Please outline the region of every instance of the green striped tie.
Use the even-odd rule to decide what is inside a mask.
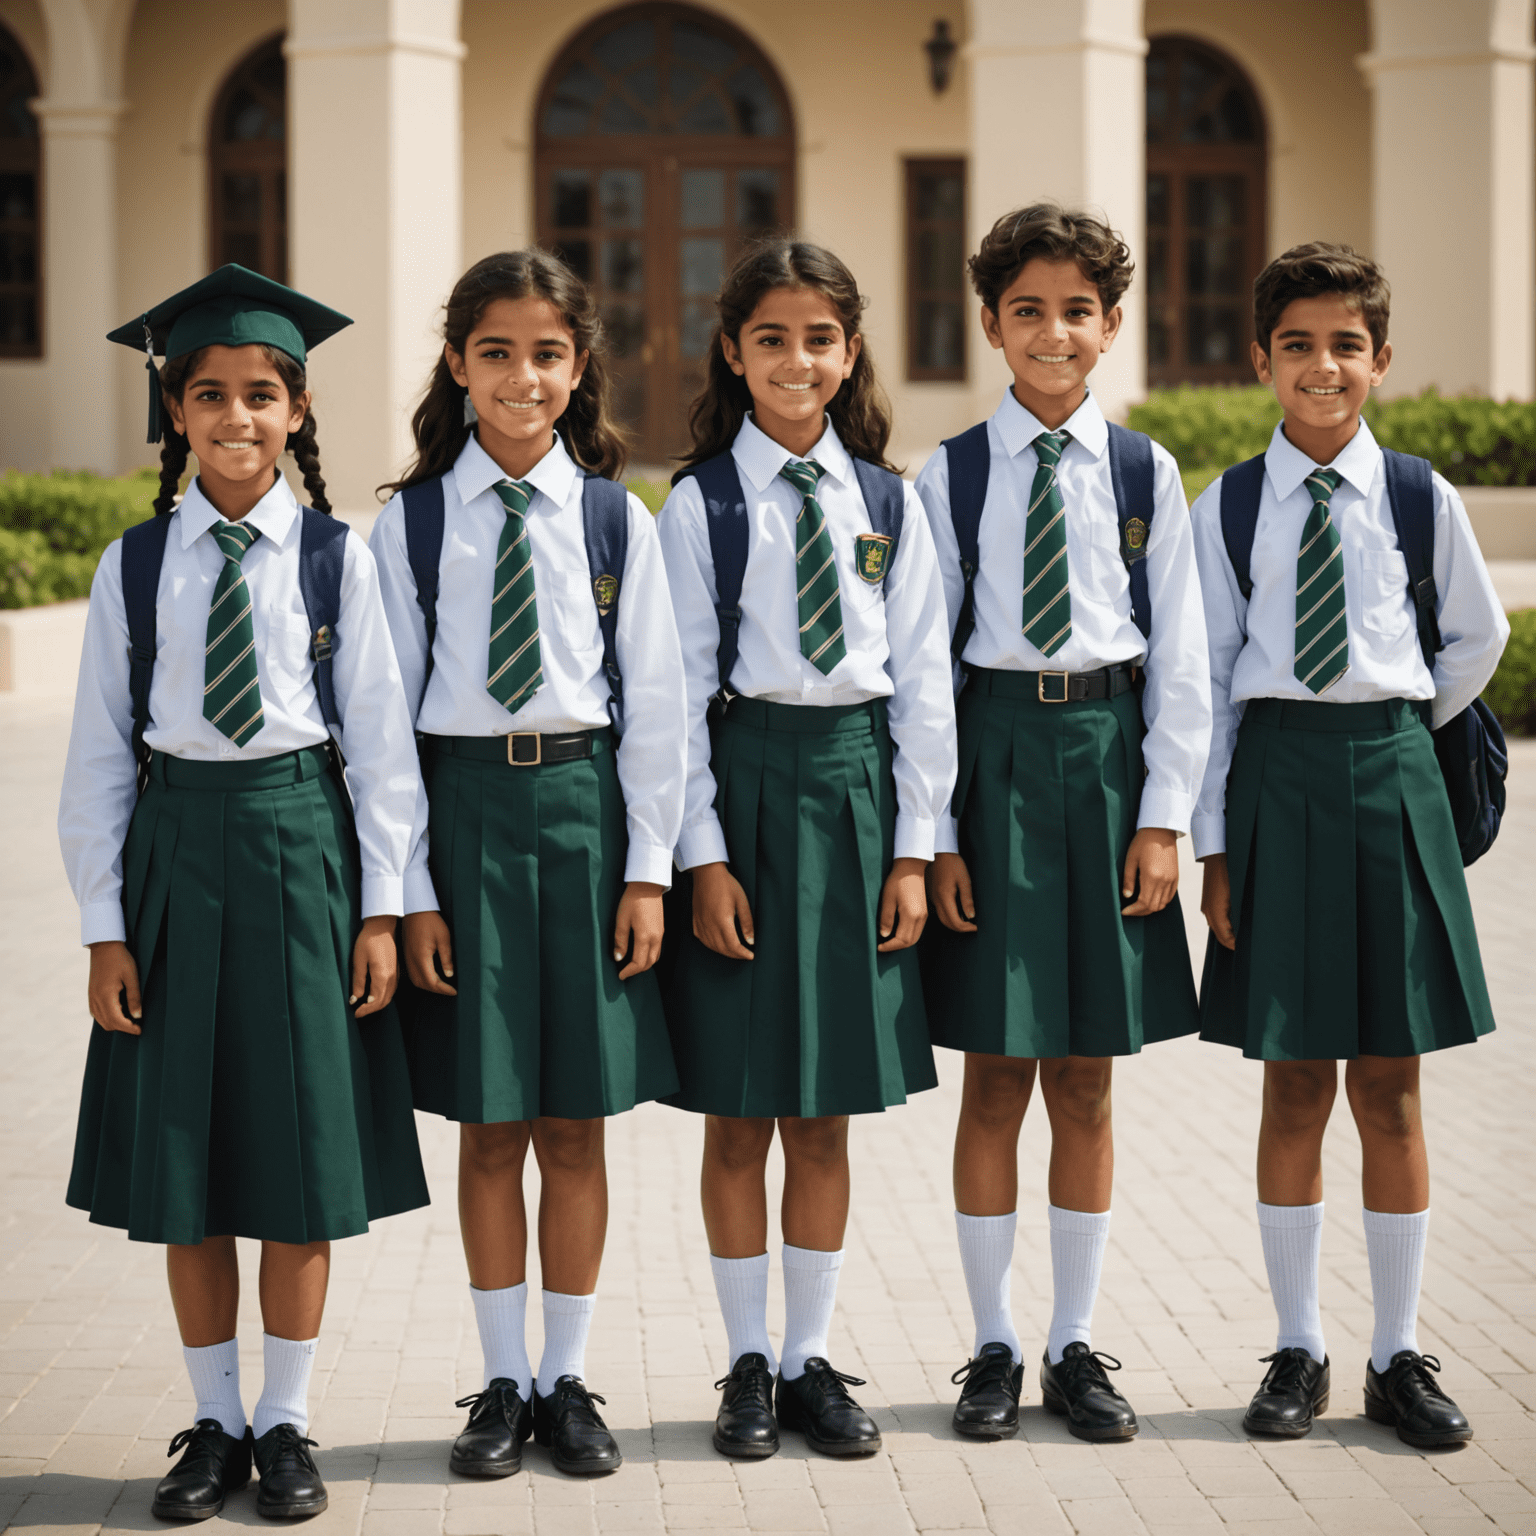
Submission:
[[[1322,694],[1342,677],[1349,667],[1348,639],[1341,539],[1329,511],[1330,500],[1342,477],[1331,469],[1320,469],[1307,476],[1305,482],[1314,502],[1305,525],[1297,560],[1297,581],[1294,674],[1313,694]]]
[[[1022,630],[1026,638],[1046,657],[1054,655],[1071,635],[1071,612],[1064,502],[1057,479],[1057,465],[1071,435],[1065,432],[1046,432],[1033,441],[1039,459],[1026,520]]]
[[[824,513],[815,496],[816,485],[824,470],[814,461],[791,460],[779,471],[802,495],[803,501],[796,525],[797,552],[796,565],[801,652],[822,674],[829,674],[846,655],[838,580],[831,537]]]
[[[252,618],[252,602],[241,569],[241,561],[260,533],[242,522],[222,521],[211,530],[225,558],[215,590],[208,617],[203,716],[236,745],[243,746],[263,727],[264,719],[261,703]]]
[[[493,588],[488,660],[488,690],[494,698],[512,713],[543,683],[534,575],[525,517],[534,489],[525,482],[513,482],[503,479],[493,487],[506,508],[507,515],[498,546]]]

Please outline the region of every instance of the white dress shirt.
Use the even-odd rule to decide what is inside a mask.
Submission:
[[[425,625],[407,555],[403,498],[397,494],[380,515],[370,538],[414,724],[429,735],[488,737],[514,732],[571,733],[607,726],[610,695],[584,534],[582,491],[585,478],[559,440],[524,479],[535,491],[525,515],[534,574],[543,683],[513,714],[487,691],[493,575],[507,508],[492,487],[509,478],[472,435],[444,482],[444,523],[432,673],[423,695],[427,645]],[[621,576],[616,646],[624,691],[623,733],[615,762],[628,813],[626,880],[670,885],[671,858],[682,816],[685,754],[681,656],[653,516],[630,494],[627,562]],[[436,909],[423,835],[406,880],[407,912]]]
[[[1061,429],[1072,435],[1056,469],[1065,508],[1072,634],[1052,657],[1044,656],[1023,633],[1023,582],[1026,515],[1039,459],[1033,441],[1047,429],[1008,390],[987,425],[991,467],[978,539],[979,559],[974,589],[975,628],[962,657],[970,665],[999,670],[1083,672],[1130,661],[1145,666],[1146,680],[1141,702],[1146,729],[1143,750],[1146,772],[1137,825],[1188,832],[1205,765],[1211,729],[1207,650],[1190,520],[1176,463],[1167,451],[1154,442],[1154,512],[1145,553],[1152,618],[1150,645],[1134,622],[1108,454],[1108,427],[1091,392]],[[944,584],[951,635],[958,618],[965,588],[949,502],[949,454],[940,448],[915,482],[929,514]],[[943,849],[958,850],[957,829],[948,816]]]
[[[1423,660],[1404,556],[1399,549],[1387,494],[1383,454],[1363,419],[1356,434],[1330,465],[1342,478],[1329,503],[1342,546],[1350,666],[1341,679],[1318,697],[1294,676],[1296,573],[1301,534],[1313,503],[1303,480],[1319,467],[1276,427],[1268,449],[1250,566],[1252,599],[1243,599],[1227,554],[1221,528],[1221,481],[1214,481],[1197,500],[1192,511],[1209,638],[1214,718],[1212,746],[1194,826],[1195,854],[1199,858],[1226,851],[1226,785],[1244,702],[1261,697],[1353,704],[1400,698],[1432,701],[1432,724],[1436,729],[1468,706],[1491,678],[1510,631],[1457,491],[1438,474],[1434,475],[1434,561],[1438,621],[1444,645],[1430,673]]]
[[[171,518],[157,596],[157,652],[145,744],[176,758],[202,762],[250,762],[321,744],[328,736],[314,685],[311,628],[298,581],[302,521],[292,492],[282,477],[243,520],[260,532],[241,564],[250,599],[264,726],[243,746],[236,746],[202,716],[208,613],[226,558],[210,531],[223,520],[194,481]],[[411,848],[426,817],[426,804],[404,692],[380,601],[375,564],[362,540],[348,533],[331,672],[361,853],[363,916],[403,914],[403,878]],[[82,915],[82,943],[124,939],[122,851],[137,798],[120,539],[105,550],[93,581],[72,728],[60,800],[59,830],[64,859]]]
[[[816,493],[831,532],[847,654],[825,675],[800,652],[795,526],[804,498],[779,472],[794,457],[747,418],[731,448],[748,506],[749,544],[740,602],[739,655],[729,683],[742,696],[795,705],[844,706],[887,697],[897,796],[894,857],[933,858],[936,823],[947,807],[956,774],[954,716],[941,586],[926,518],[910,486],[905,487],[903,526],[894,560],[883,582],[872,586],[855,572],[855,537],[873,530],[851,459],[830,423],[810,455],[824,471]],[[686,806],[676,860],[682,869],[729,859],[716,811],[706,709],[718,688],[716,586],[703,500],[696,479],[690,476],[674,487],[658,519],[682,644],[687,683],[688,776]]]

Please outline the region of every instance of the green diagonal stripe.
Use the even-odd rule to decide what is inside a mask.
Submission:
[[[1033,442],[1039,458],[1026,517],[1022,617],[1024,636],[1044,655],[1053,656],[1071,635],[1071,609],[1064,501],[1057,480],[1057,464],[1071,436],[1065,432],[1043,433]]]
[[[1340,679],[1349,667],[1346,597],[1341,539],[1330,513],[1330,499],[1342,479],[1336,471],[1325,469],[1310,474],[1304,482],[1314,502],[1302,532],[1297,559],[1297,587],[1293,673],[1312,693],[1320,695]]]
[[[823,469],[814,461],[788,461],[780,473],[801,493],[803,500],[796,526],[796,576],[801,652],[822,674],[829,674],[846,654],[839,586],[830,532],[824,512],[814,494]]]
[[[211,530],[225,560],[214,590],[206,632],[203,716],[236,745],[244,746],[264,726],[255,649],[251,601],[240,563],[260,533],[242,522],[225,521]]]
[[[488,654],[487,687],[492,696],[512,713],[543,683],[535,583],[526,519],[534,489],[525,482],[501,481],[494,487],[508,514],[498,541],[497,558],[492,577],[492,599]]]

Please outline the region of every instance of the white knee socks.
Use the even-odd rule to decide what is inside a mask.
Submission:
[[[1322,1362],[1326,1357],[1319,1307],[1318,1283],[1324,1203],[1304,1206],[1274,1206],[1256,1202],[1266,1269],[1279,1323],[1276,1349],[1303,1347],[1315,1361]]]
[[[318,1339],[295,1341],[263,1334],[264,1378],[262,1394],[252,1413],[252,1430],[258,1440],[278,1424],[291,1423],[304,1435],[308,1429],[307,1394]]]
[[[483,1389],[497,1378],[511,1379],[524,1400],[530,1400],[533,1375],[526,1348],[525,1333],[527,1286],[526,1281],[514,1286],[488,1290],[471,1289],[484,1363]]]
[[[1372,1363],[1377,1372],[1384,1372],[1395,1354],[1406,1349],[1418,1352],[1416,1323],[1430,1211],[1406,1214],[1382,1213],[1363,1210],[1374,1310],[1374,1324],[1371,1351]]]
[[[838,1274],[843,1260],[842,1249],[834,1252],[802,1249],[785,1243],[782,1250],[786,1307],[785,1341],[781,1361],[781,1373],[787,1381],[803,1376],[807,1357],[826,1357],[828,1333],[835,1303]]]
[[[1048,1341],[1048,1357],[1052,1364],[1059,1363],[1067,1345],[1078,1340],[1091,1348],[1091,1322],[1099,1286],[1110,1221],[1110,1212],[1094,1213],[1073,1211],[1049,1205],[1048,1209],[1054,1290],[1053,1312]]]
[[[571,1375],[585,1380],[585,1352],[596,1295],[576,1296],[543,1290],[542,1295],[545,1344],[535,1383],[536,1390],[541,1397],[549,1397],[560,1377]]]
[[[732,1259],[711,1255],[711,1265],[717,1296],[727,1331],[729,1362],[731,1369],[743,1355],[756,1352],[765,1356],[770,1373],[777,1369],[775,1354],[766,1330],[766,1319],[769,1255],[765,1253],[750,1258]]]
[[[212,1418],[220,1423],[225,1434],[237,1439],[244,1437],[247,1421],[240,1394],[238,1349],[237,1340],[233,1338],[222,1343],[200,1348],[183,1347],[184,1358],[197,1401],[194,1422]]]
[[[1016,1364],[1022,1361],[1022,1350],[1011,1313],[1011,1267],[1017,1219],[1016,1212],[998,1216],[971,1216],[956,1210],[956,1225],[962,1264],[974,1322],[973,1358],[987,1343],[1007,1343]]]

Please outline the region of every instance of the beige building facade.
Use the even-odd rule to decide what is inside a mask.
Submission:
[[[990,410],[1005,375],[980,336],[961,262],[997,214],[1043,195],[1103,209],[1139,261],[1122,338],[1095,378],[1107,409],[1118,414],[1156,384],[1245,378],[1247,288],[1263,259],[1304,238],[1344,239],[1383,261],[1395,289],[1393,386],[1529,398],[1536,387],[1536,0],[711,0],[710,4],[420,0],[0,0],[0,465],[121,470],[146,461],[143,363],[103,340],[106,330],[230,258],[295,284],[358,321],[312,360],[323,462],[338,505],[360,509],[409,454],[409,416],[437,349],[441,302],[468,262],[539,238],[558,247],[597,287],[617,350],[621,399],[642,459],[654,465],[677,447],[722,265],[757,231],[792,228],[839,251],[869,297],[866,334],[895,407],[897,458],[912,459]]]

